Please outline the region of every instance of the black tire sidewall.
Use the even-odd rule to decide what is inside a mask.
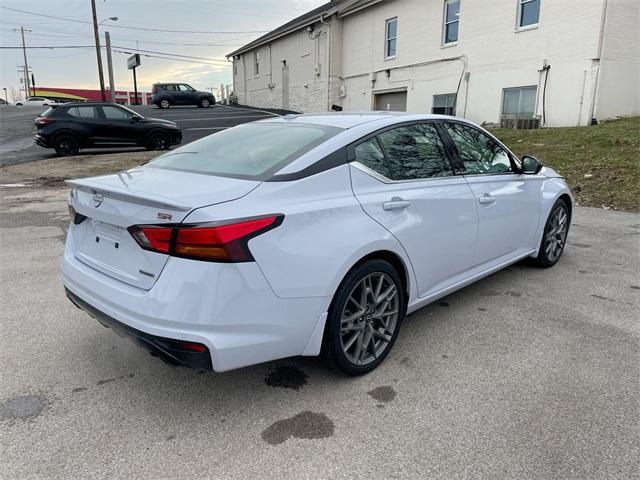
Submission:
[[[155,131],[150,133],[147,139],[147,149],[152,150],[156,150],[160,151],[164,150],[168,150],[170,146],[170,136],[165,132],[159,131]],[[165,136],[166,144],[166,148],[157,148],[155,141],[158,136]]]
[[[563,208],[567,215],[567,220],[569,224],[567,227],[567,237],[568,237],[570,223],[570,215],[569,208],[565,200],[559,198],[555,203],[550,212],[546,221],[540,244],[538,257],[536,259],[538,265],[544,268],[548,268],[554,266],[560,259],[564,251],[564,247],[566,246],[566,238],[560,254],[556,260],[552,261],[547,257],[545,249],[545,240],[548,229],[551,223],[551,220],[559,208]]]
[[[56,136],[53,142],[54,149],[59,156],[70,156],[75,155],[79,152],[80,146],[78,139],[72,135],[68,134],[61,134]],[[62,152],[58,146],[58,142],[62,141],[63,139],[67,139],[75,144],[75,149],[71,152]]]
[[[345,277],[338,288],[329,309],[323,344],[323,357],[331,362],[341,371],[352,376],[363,375],[373,370],[384,360],[391,350],[398,336],[406,310],[406,295],[399,274],[393,266],[384,260],[374,259],[365,262],[353,268]],[[344,354],[341,343],[340,332],[342,310],[352,290],[361,279],[374,272],[381,272],[389,275],[396,284],[399,298],[399,311],[395,331],[385,351],[373,362],[365,366],[357,366],[350,362]]]

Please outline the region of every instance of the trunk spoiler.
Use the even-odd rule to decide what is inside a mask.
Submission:
[[[118,187],[110,185],[106,186],[98,182],[87,180],[67,180],[65,183],[74,188],[83,191],[93,194],[100,193],[112,198],[126,201],[145,206],[160,208],[166,208],[181,211],[191,211],[194,207],[171,199],[163,196],[146,192],[137,192],[127,188]]]

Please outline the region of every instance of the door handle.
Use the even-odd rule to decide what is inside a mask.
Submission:
[[[383,210],[387,211],[400,210],[404,209],[410,206],[411,202],[398,197],[393,197],[390,201],[383,203]]]
[[[483,205],[489,205],[495,203],[496,199],[493,197],[487,194],[484,194],[484,195],[478,198],[479,203]]]

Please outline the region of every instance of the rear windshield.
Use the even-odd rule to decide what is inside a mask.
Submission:
[[[329,126],[288,123],[267,123],[246,124],[225,130],[193,142],[154,160],[146,165],[151,167],[254,180],[265,180],[295,159],[343,130]]]

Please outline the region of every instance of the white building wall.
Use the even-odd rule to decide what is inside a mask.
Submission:
[[[640,115],[640,2],[636,0],[608,0],[602,40],[602,51],[598,84],[598,94],[594,114],[595,118],[602,119],[618,116]]]
[[[460,83],[456,114],[478,122],[499,123],[502,109],[503,88],[526,86],[538,86],[536,114],[545,116],[545,126],[588,125],[593,115],[600,120],[620,115],[638,114],[639,91],[638,30],[638,0],[609,0],[602,47],[600,42],[605,0],[542,0],[539,24],[533,28],[517,29],[518,0],[461,0],[459,39],[455,45],[442,45],[443,0],[388,0],[352,14],[330,18],[315,24],[316,32],[323,32],[315,39],[310,39],[306,31],[299,30],[260,48],[264,66],[258,76],[253,75],[253,51],[241,55],[234,81],[240,103],[263,107],[282,108],[282,60],[286,58],[290,79],[290,109],[304,112],[327,111],[334,103],[348,110],[371,110],[374,105],[374,94],[387,91],[407,90],[407,111],[431,112],[434,95],[455,93]],[[398,17],[397,56],[393,59],[384,59],[385,20]],[[540,71],[545,64],[550,65],[544,107],[543,100],[544,72]],[[320,66],[320,75],[314,74],[315,64]],[[602,61],[597,61],[602,48]]]

